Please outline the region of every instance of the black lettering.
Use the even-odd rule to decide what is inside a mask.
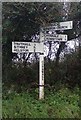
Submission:
[[[16,48],[16,46],[13,47]]]

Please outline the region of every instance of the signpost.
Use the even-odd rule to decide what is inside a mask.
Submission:
[[[56,35],[50,34],[45,34],[45,40],[50,41],[60,41],[58,42],[62,41],[60,42],[66,42],[67,40],[67,35],[57,34]]]
[[[35,42],[12,42],[12,52],[15,53],[30,53],[28,52],[33,53],[37,52],[35,53],[40,53],[39,60],[39,99],[44,99],[44,40],[50,41],[54,41],[65,42],[67,41],[67,35],[57,34],[47,34],[45,33],[44,35],[42,28],[40,31],[40,41],[39,43]],[[51,26],[48,26],[44,28],[45,32],[48,30],[55,30],[53,31],[57,30],[55,31],[60,30],[67,30],[72,29],[73,25],[73,21],[66,21],[68,22],[53,23],[52,22]]]
[[[32,53],[30,52],[34,53],[32,52],[40,53],[44,53],[44,47],[43,43],[29,42],[12,42],[12,52],[15,53],[30,53],[28,52]]]
[[[73,21],[68,21],[64,22],[61,22],[51,23],[51,25],[44,28],[46,30],[56,30],[54,31],[59,30],[68,30],[73,28]]]
[[[40,53],[39,60],[39,99],[43,99],[44,97],[44,42],[43,44],[44,40],[44,36],[43,33],[40,33],[40,43],[32,42],[12,42],[12,52],[15,53],[30,53],[28,52],[32,53],[30,52],[34,53],[37,52],[35,53]]]

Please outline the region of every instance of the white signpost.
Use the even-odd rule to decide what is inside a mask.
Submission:
[[[60,41],[58,42],[62,41],[60,42],[66,42],[67,40],[67,35],[57,34],[56,35],[50,34],[45,34],[45,40],[48,41]]]
[[[54,31],[59,30],[68,30],[73,28],[73,21],[68,21],[64,22],[61,22],[51,23],[51,25],[44,28],[46,30],[56,30]]]
[[[39,60],[39,99],[43,99],[44,97],[44,42],[43,44],[44,40],[44,36],[42,32],[40,34],[40,43],[32,42],[12,42],[12,52],[15,53],[30,53],[33,52],[31,53],[37,52],[35,53],[40,53]]]
[[[29,53],[29,52],[33,53],[37,52],[35,53],[40,53],[39,60],[39,99],[44,99],[44,40],[52,41],[56,41],[65,42],[67,41],[67,35],[57,34],[53,35],[55,34],[45,34],[41,31],[43,30],[40,30],[40,41],[39,43],[33,42],[12,42],[12,52],[15,53]],[[51,29],[55,31],[56,30],[65,30],[72,29],[73,25],[73,21],[66,21],[68,22],[53,23],[52,22],[51,26],[45,27],[44,31],[45,30],[46,32],[47,28],[49,30]]]
[[[40,53],[44,53],[44,47],[43,43],[27,42],[12,42],[12,52],[15,53],[30,53],[28,52],[32,53],[30,52],[34,53],[32,52]]]

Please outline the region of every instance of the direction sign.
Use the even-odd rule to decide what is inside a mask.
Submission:
[[[68,21],[64,22],[61,22],[51,23],[51,25],[44,28],[46,30],[66,30],[74,28],[73,27],[73,21]]]
[[[66,42],[67,40],[67,35],[57,34],[56,35],[50,34],[45,34],[45,40],[50,41],[60,41],[58,42],[62,41],[60,42]]]
[[[26,53],[31,52],[44,53],[44,44],[42,43],[28,42],[12,42],[12,52],[15,53]]]

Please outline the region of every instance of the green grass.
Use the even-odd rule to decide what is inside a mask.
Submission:
[[[67,88],[63,88],[61,89],[56,92],[45,90],[45,99],[43,100],[38,100],[38,95],[36,90],[31,92],[31,93],[26,92],[20,93],[13,92],[6,94],[8,95],[3,95],[3,102],[2,100],[3,106],[2,112],[3,114],[3,118],[79,118],[79,105],[78,107],[79,99],[79,93],[78,95],[79,90],[77,89],[76,88],[73,92],[71,91]]]

